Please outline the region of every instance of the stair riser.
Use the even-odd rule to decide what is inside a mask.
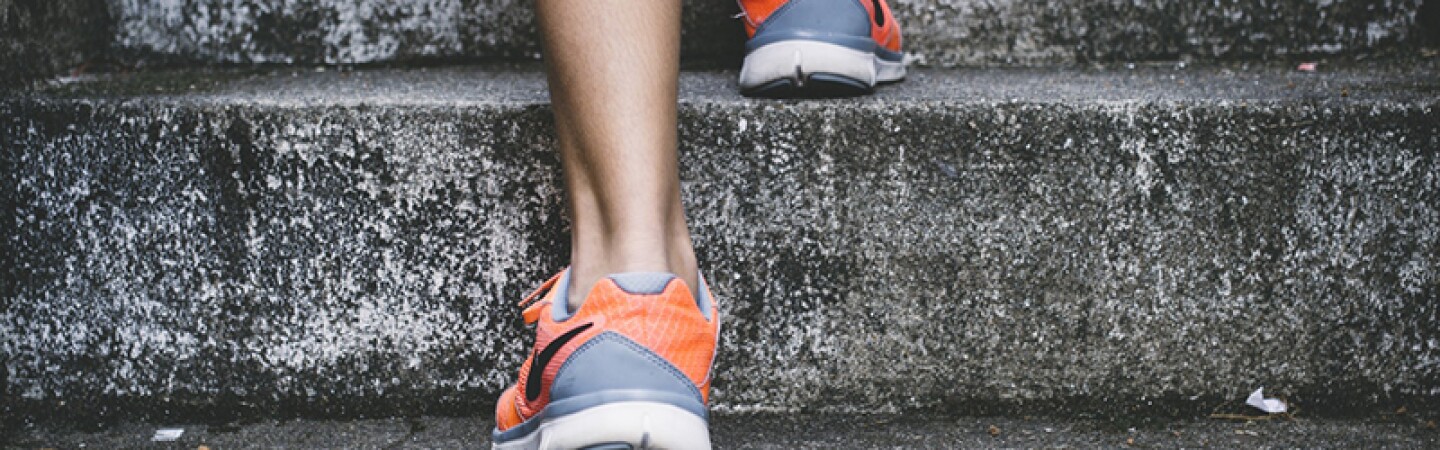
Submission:
[[[1427,27],[1417,15],[1423,0],[1342,0],[1323,3],[1304,0],[1240,0],[1219,7],[1210,2],[1179,1],[1085,0],[1047,1],[903,0],[892,3],[905,32],[907,49],[934,65],[1031,64],[1195,58],[1267,58],[1297,55],[1361,54],[1414,46],[1424,40]],[[335,0],[295,3],[206,0],[179,3],[166,0],[114,0],[117,47],[155,56],[181,57],[205,62],[316,63],[353,64],[429,58],[536,58],[539,48],[532,2],[515,0],[430,0],[406,2]],[[744,37],[734,1],[685,1],[683,52],[692,60],[738,61]]]
[[[1440,398],[1440,159],[1440,120],[1433,100],[1416,104],[1386,102],[1166,103],[1126,102],[1034,103],[686,104],[681,111],[683,182],[699,254],[726,314],[715,395],[718,405],[848,410],[1029,404],[1058,410],[1124,408],[1155,401],[1159,410],[1183,410],[1264,385],[1321,412],[1358,402]],[[530,340],[512,303],[564,263],[568,246],[548,109],[529,105],[420,106],[399,104],[309,107],[225,102],[10,100],[0,103],[0,205],[6,209],[0,343],[11,406],[46,408],[90,398],[123,410],[172,411],[197,404],[250,405],[244,414],[274,415],[268,404],[333,414],[378,414],[485,404],[512,379]]]
[[[304,2],[213,0],[57,0],[37,3],[0,0],[0,43],[0,62],[25,62],[0,64],[0,89],[69,71],[121,70],[158,65],[232,64],[430,64],[460,61],[538,59],[540,50],[531,0],[429,0],[398,2],[375,0],[327,0]],[[1242,0],[1223,3],[1186,1],[1078,0],[1050,1],[902,0],[891,3],[905,33],[905,47],[920,63],[935,66],[1023,65],[1189,59],[1264,60],[1341,55],[1415,55],[1419,46],[1440,44],[1440,4],[1424,5],[1425,0],[1341,0],[1325,2],[1302,0]],[[739,66],[744,35],[734,2],[687,0],[682,25],[682,54],[686,60],[705,65]]]

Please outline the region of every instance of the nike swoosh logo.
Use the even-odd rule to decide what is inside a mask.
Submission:
[[[885,23],[885,13],[880,0],[872,0],[873,9],[875,13],[874,18],[875,23],[877,27],[883,27]]]
[[[593,322],[581,325],[568,331],[550,342],[534,359],[527,378],[525,394],[527,401],[533,402],[539,398],[542,390],[543,375],[551,360],[561,348],[578,335],[593,326]]]

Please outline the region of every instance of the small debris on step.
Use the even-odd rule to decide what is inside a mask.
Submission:
[[[157,429],[152,437],[152,442],[172,442],[177,440],[184,434],[185,430],[182,428],[160,428],[162,429]]]
[[[1247,397],[1246,404],[1271,414],[1282,413],[1286,412],[1287,406],[1283,401],[1273,398],[1265,398],[1262,386]]]

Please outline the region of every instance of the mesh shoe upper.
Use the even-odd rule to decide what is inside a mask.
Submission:
[[[552,391],[563,366],[587,344],[603,334],[638,348],[647,357],[657,357],[658,370],[679,372],[698,393],[701,404],[707,402],[719,323],[713,296],[703,295],[705,310],[693,297],[684,282],[676,278],[655,287],[653,292],[634,293],[626,290],[614,278],[604,278],[593,287],[582,307],[572,313],[564,310],[564,287],[559,281],[563,273],[548,281],[522,303],[531,303],[524,312],[527,323],[536,324],[535,348],[521,367],[517,383],[503,392],[497,406],[497,431],[504,431],[533,418],[553,402]],[[584,373],[571,377],[598,376],[604,375]],[[536,367],[537,359],[544,361],[545,367]]]
[[[828,3],[824,5],[805,5],[808,6],[819,6],[824,9],[829,6],[844,6],[857,3],[868,15],[870,27],[870,36],[879,46],[893,52],[900,52],[902,43],[901,30],[886,0],[739,0],[748,38],[753,38],[765,28],[768,21],[785,15],[792,10],[811,10],[815,8],[799,8],[795,6],[801,3]],[[845,8],[827,8],[831,10],[841,11]],[[826,30],[814,30],[821,33]]]

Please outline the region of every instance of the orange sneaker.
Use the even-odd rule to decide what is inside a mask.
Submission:
[[[739,0],[748,37],[745,57],[739,79],[742,95],[768,97],[837,97],[869,94],[877,84],[900,81],[906,73],[900,28],[885,0]]]
[[[710,449],[706,407],[719,328],[718,310],[702,278],[697,301],[684,281],[669,273],[626,273],[610,275],[597,282],[578,311],[568,311],[566,299],[570,280],[569,269],[552,277],[522,302],[526,324],[536,324],[535,349],[521,367],[517,383],[501,393],[497,406],[497,426],[491,435],[494,449],[619,449],[642,448]]]

